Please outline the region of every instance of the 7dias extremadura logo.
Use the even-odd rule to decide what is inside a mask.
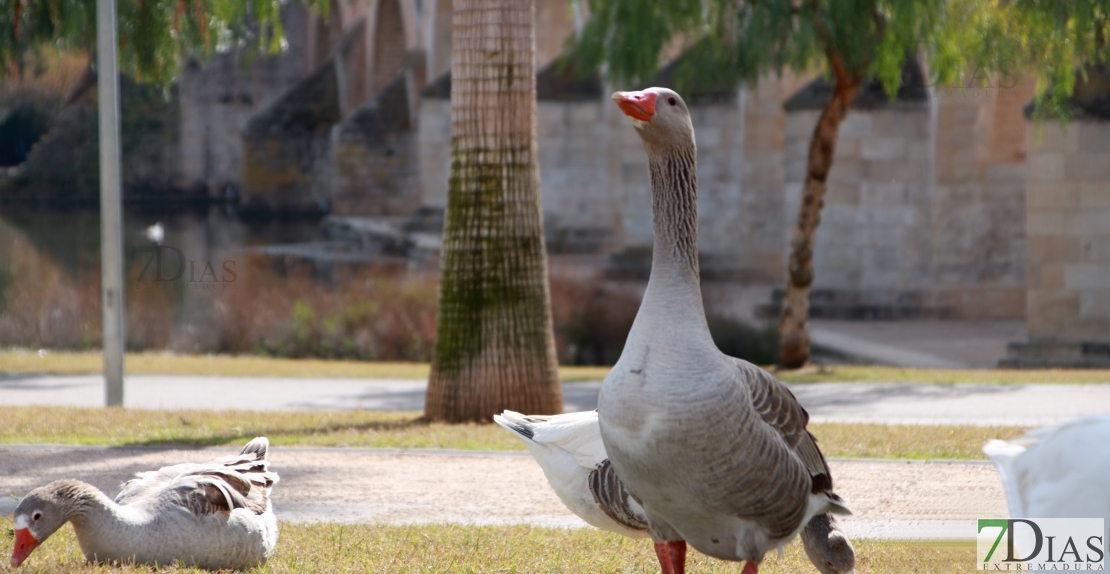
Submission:
[[[1057,571],[1082,572],[1106,571],[1106,543],[1103,518],[1014,518],[1010,519],[978,519],[977,532],[977,569],[991,571]]]

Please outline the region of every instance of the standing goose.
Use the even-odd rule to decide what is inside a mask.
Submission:
[[[766,552],[781,547],[799,533],[816,515],[849,512],[833,489],[831,474],[813,436],[805,429],[809,417],[789,390],[771,375],[749,363],[720,353],[710,336],[701,299],[697,247],[696,145],[689,113],[680,95],[662,87],[635,92],[616,92],[611,99],[630,117],[648,155],[655,236],[651,271],[645,295],[620,358],[603,382],[599,398],[600,432],[612,465],[634,499],[642,505],[664,574],[683,574],[687,543],[707,555],[726,560],[746,561],[742,574],[755,574]]]
[[[568,509],[594,527],[634,538],[648,537],[647,518],[641,506],[630,496],[609,462],[601,439],[597,411],[589,411],[550,416],[521,414],[508,410],[494,417],[495,422],[512,432],[522,440],[541,468],[550,485]],[[854,572],[854,548],[831,514],[814,516],[801,535],[804,549],[809,559],[822,574],[843,574]]]
[[[279,529],[269,501],[271,488],[279,479],[277,474],[268,470],[268,439],[260,436],[247,444],[239,454],[199,464],[187,463],[141,473],[126,483],[114,502],[93,486],[76,480],[59,480],[32,491],[20,501],[15,512],[15,545],[10,561],[13,568],[21,565],[31,552],[68,521],[72,522],[82,551],[89,560],[166,565],[179,562],[206,569],[247,569],[264,563],[276,544]]]

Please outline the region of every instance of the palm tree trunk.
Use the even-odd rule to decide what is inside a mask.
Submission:
[[[809,150],[806,176],[797,224],[792,235],[786,290],[780,320],[780,338],[779,361],[781,367],[790,369],[801,368],[810,358],[810,338],[808,330],[809,312],[809,290],[814,278],[813,251],[815,233],[820,221],[820,215],[827,186],[827,178],[832,166],[839,126],[845,117],[861,83],[862,74],[848,74],[838,56],[828,58],[833,71],[834,91],[822,112],[814,131]]]
[[[436,347],[426,400],[425,418],[452,422],[483,421],[505,409],[538,414],[562,412],[561,388],[558,379],[547,277],[547,266],[539,191],[534,60],[534,8],[532,0],[454,0],[452,30],[452,161],[445,226]]]

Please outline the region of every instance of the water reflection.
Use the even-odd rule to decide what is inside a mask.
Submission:
[[[130,348],[166,348],[186,350],[213,350],[220,342],[203,333],[211,330],[217,308],[216,291],[243,288],[249,248],[317,241],[321,239],[320,217],[245,219],[216,205],[185,210],[129,209],[125,214],[124,244],[128,322],[128,342]],[[5,209],[0,214],[0,346],[89,348],[99,345],[100,226],[97,210]]]

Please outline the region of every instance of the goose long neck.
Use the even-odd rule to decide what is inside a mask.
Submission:
[[[699,271],[697,248],[697,203],[696,148],[672,149],[649,158],[649,167],[652,197],[654,238],[653,272],[658,269],[697,280]]]
[[[57,489],[60,497],[66,501],[66,508],[67,518],[76,525],[83,525],[90,522],[97,523],[108,519],[116,505],[113,501],[92,485],[78,481],[67,481]]]
[[[697,216],[696,148],[692,144],[687,148],[669,149],[662,153],[649,153],[649,167],[652,196],[654,239],[652,267],[642,309],[652,314],[664,314],[667,324],[690,323],[688,333],[706,331],[704,310],[701,299],[697,245]]]

